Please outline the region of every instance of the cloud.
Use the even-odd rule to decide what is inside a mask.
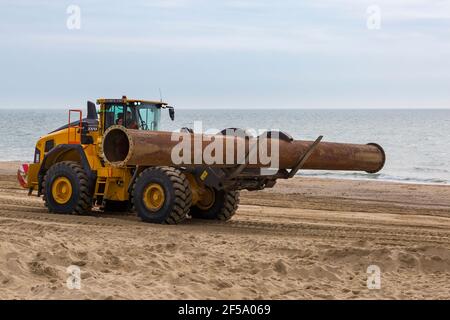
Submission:
[[[259,104],[268,102],[259,100],[262,95],[296,101],[300,95],[311,102],[322,99],[323,104],[343,105],[363,103],[376,92],[377,103],[386,105],[407,99],[422,102],[427,100],[441,104],[448,96],[450,63],[444,58],[450,55],[450,1],[400,0],[322,0],[300,1],[239,0],[219,1],[202,0],[106,1],[93,2],[82,0],[75,1],[81,8],[82,30],[72,31],[66,29],[66,4],[73,3],[41,0],[4,1],[0,2],[0,10],[3,14],[0,24],[0,47],[4,56],[0,63],[7,82],[2,85],[10,95],[21,87],[32,95],[53,87],[65,96],[74,90],[65,90],[60,79],[65,76],[72,85],[80,85],[76,94],[92,88],[115,90],[122,87],[159,86],[164,82],[181,95],[191,95],[196,102],[205,90],[212,96],[205,97],[205,105],[229,94],[226,90],[232,87],[237,99]],[[106,76],[100,81],[94,78],[86,85],[85,73],[95,69],[107,73],[119,69],[123,72],[133,71],[134,77],[119,79]],[[382,30],[371,31],[366,28],[367,10],[368,5],[381,6]],[[158,77],[143,77],[144,72],[156,72]],[[66,64],[70,66],[70,74],[64,70]],[[45,88],[36,89],[38,84],[45,84]]]
[[[154,0],[152,1],[146,1],[141,3],[141,5],[145,7],[156,8],[168,9],[185,8],[192,5],[194,1],[190,0]]]
[[[93,50],[93,46],[109,51],[127,51],[136,52],[136,50],[143,52],[163,50],[186,50],[190,51],[195,50],[199,51],[206,50],[222,51],[269,52],[281,52],[290,53],[313,52],[318,50],[327,44],[322,41],[318,41],[313,34],[303,34],[301,38],[292,36],[288,37],[264,36],[256,33],[254,34],[223,34],[219,36],[210,35],[196,36],[179,36],[175,35],[167,36],[103,36],[81,35],[38,35],[32,38],[35,44],[39,46],[56,45],[56,46],[67,45],[81,48],[85,46],[90,46]]]
[[[393,20],[412,20],[433,19],[438,20],[450,18],[450,0],[361,0],[317,0],[310,4],[313,7],[320,9],[332,9],[338,11],[345,11],[351,13],[354,17],[361,16],[365,11],[360,9],[364,9],[371,5],[379,6],[382,12],[382,18],[392,21]]]

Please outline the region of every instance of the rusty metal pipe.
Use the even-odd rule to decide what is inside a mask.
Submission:
[[[106,162],[114,166],[181,166],[208,165],[218,167],[234,166],[243,162],[242,152],[239,156],[239,147],[247,153],[250,147],[258,139],[232,136],[195,134],[189,133],[177,133],[180,139],[186,139],[190,143],[191,151],[187,161],[180,163],[174,163],[172,156],[172,151],[181,140],[173,139],[173,132],[147,131],[127,129],[121,126],[111,126],[105,133],[103,141],[103,156]],[[372,173],[380,171],[385,162],[385,153],[379,145],[371,143],[366,145],[324,142],[320,142],[303,165],[301,169],[326,170],[340,170],[363,171]],[[290,169],[295,167],[299,159],[307,150],[313,141],[294,140],[294,141],[279,140],[279,169]],[[218,145],[223,147],[222,161],[211,163],[206,162],[201,155],[213,139]],[[267,167],[271,165],[264,162],[257,156],[256,162],[248,164],[248,168]],[[268,138],[267,153],[271,154],[271,138]]]

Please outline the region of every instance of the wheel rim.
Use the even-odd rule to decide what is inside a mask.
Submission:
[[[208,187],[203,191],[200,199],[197,203],[196,206],[200,208],[202,210],[207,210],[211,208],[214,205],[215,201],[215,193],[213,189]]]
[[[63,204],[67,203],[70,199],[72,195],[72,185],[69,179],[65,177],[57,177],[53,183],[52,188],[52,195],[55,201],[59,204]]]
[[[143,199],[144,203],[148,210],[152,211],[153,212],[158,211],[163,205],[165,200],[165,196],[163,188],[159,184],[155,183],[150,183],[145,189],[143,195]]]

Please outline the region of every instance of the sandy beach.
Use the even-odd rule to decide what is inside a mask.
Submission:
[[[450,186],[389,183],[389,182],[300,178],[279,182],[275,188],[259,192],[242,192],[241,205],[235,217],[230,222],[215,222],[189,219],[181,225],[171,226],[147,224],[130,215],[93,213],[89,216],[48,214],[40,198],[27,196],[27,191],[20,188],[15,177],[18,162],[2,162],[0,168],[0,299],[7,299],[450,299]],[[76,264],[81,270],[81,289],[69,290],[66,285],[66,268]],[[375,264],[381,269],[381,289],[367,289],[367,267]]]

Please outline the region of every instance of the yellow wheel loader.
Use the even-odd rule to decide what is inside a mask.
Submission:
[[[92,102],[87,102],[87,116],[83,118],[81,110],[69,110],[68,124],[61,127],[40,138],[36,145],[33,163],[22,166],[18,176],[20,184],[29,190],[29,196],[35,192],[42,197],[49,212],[64,214],[89,214],[94,206],[102,211],[125,212],[135,212],[143,221],[154,223],[177,224],[189,216],[201,219],[229,220],[237,211],[239,200],[239,191],[243,189],[254,191],[274,186],[278,179],[286,179],[294,177],[300,169],[353,170],[376,172],[383,167],[385,160],[384,151],[379,145],[372,143],[366,145],[323,142],[321,136],[315,141],[305,141],[295,140],[285,132],[266,132],[264,137],[251,137],[242,129],[230,128],[212,136],[194,132],[184,127],[179,134],[160,130],[161,110],[168,110],[170,118],[174,119],[174,108],[163,102],[129,99],[125,96],[120,99],[97,99],[97,106]],[[272,155],[276,154],[273,141],[276,145],[278,166],[275,171],[265,170],[270,164],[265,163],[256,155],[256,161],[250,161],[253,149],[263,140],[270,143]],[[217,161],[212,162],[202,157],[202,153],[210,149],[211,140],[224,149],[219,153],[217,148],[211,153]],[[188,147],[179,152],[179,145],[183,137]],[[240,145],[244,148],[240,156],[236,151]]]

